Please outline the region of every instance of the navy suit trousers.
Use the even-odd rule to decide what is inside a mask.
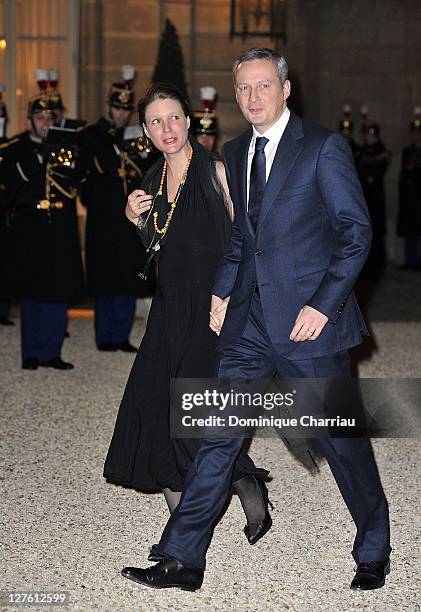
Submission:
[[[234,463],[244,441],[240,438],[223,438],[215,436],[203,439],[198,452],[186,478],[182,496],[179,505],[168,521],[159,544],[160,552],[189,566],[205,568],[206,551],[211,539],[214,526],[229,494]],[[388,508],[368,438],[321,438],[319,442],[338,486],[357,528],[352,554],[357,563],[385,559],[391,551],[390,544]],[[295,361],[288,360],[277,353],[270,342],[266,332],[259,296],[254,294],[249,320],[239,341],[223,351],[219,362],[218,377],[230,379],[249,378],[270,378],[276,371],[280,377],[297,378],[350,378],[349,358],[347,352],[305,360]]]

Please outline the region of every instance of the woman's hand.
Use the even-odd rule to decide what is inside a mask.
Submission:
[[[219,336],[224,321],[227,308],[230,298],[229,296],[223,300],[217,296],[213,295],[212,294],[211,303],[210,318],[209,325],[212,331],[214,331]]]
[[[147,194],[144,190],[137,189],[130,194],[128,198],[126,207],[125,212],[127,218],[136,225],[138,224],[139,218],[141,214],[147,211],[151,208],[151,202],[154,196]]]

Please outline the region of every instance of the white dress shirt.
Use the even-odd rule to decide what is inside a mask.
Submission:
[[[290,117],[290,110],[286,107],[276,123],[264,133],[259,133],[253,125],[253,135],[249,146],[247,166],[247,210],[248,208],[249,190],[251,167],[255,149],[256,137],[266,137],[269,141],[266,145],[264,150],[266,161],[266,181],[267,181],[270,173],[277,148]]]

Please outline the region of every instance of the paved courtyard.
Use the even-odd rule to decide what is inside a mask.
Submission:
[[[102,479],[102,468],[119,403],[134,356],[121,353],[99,353],[94,346],[92,320],[72,319],[69,326],[71,337],[66,340],[63,357],[76,365],[70,373],[43,369],[33,372],[20,370],[19,328],[0,328],[2,409],[0,413],[1,509],[2,517],[0,575],[0,591],[68,592],[70,604],[62,610],[141,611],[176,610],[261,611],[336,611],[361,610],[397,612],[421,610],[420,555],[420,477],[421,449],[418,439],[376,439],[373,444],[391,512],[392,546],[392,571],[383,590],[364,593],[351,592],[348,587],[355,566],[350,553],[355,529],[326,464],[322,465],[320,473],[312,475],[294,460],[276,439],[255,439],[250,450],[257,464],[271,468],[270,494],[275,507],[273,528],[256,546],[250,547],[243,534],[244,517],[238,499],[234,498],[217,528],[208,554],[208,567],[203,588],[195,594],[177,590],[153,591],[139,587],[119,576],[123,565],[144,565],[149,547],[157,541],[168,516],[163,496],[144,494],[108,484]],[[368,308],[374,338],[359,355],[358,371],[361,377],[421,377],[420,279],[416,276],[391,274]],[[139,343],[145,323],[139,319],[133,328],[132,341]],[[14,609],[3,604],[0,609]]]

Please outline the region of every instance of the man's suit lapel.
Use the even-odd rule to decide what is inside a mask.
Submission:
[[[268,212],[273,204],[301,150],[303,145],[302,141],[303,135],[301,119],[292,112],[290,118],[278,146],[263,196],[257,229],[258,232]]]

